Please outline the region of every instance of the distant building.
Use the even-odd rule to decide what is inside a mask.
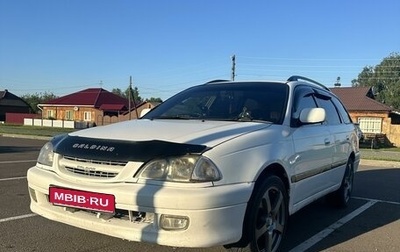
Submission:
[[[0,92],[0,121],[5,123],[6,119],[6,113],[32,113],[32,109],[29,104],[19,97],[13,94],[6,89],[7,90],[1,91]]]
[[[354,122],[359,124],[360,127],[364,134],[369,138],[381,137],[395,146],[400,146],[400,113],[391,107],[376,100],[371,87],[337,87],[329,89],[338,96],[345,106]]]
[[[51,100],[38,106],[42,111],[42,119],[48,119],[63,120],[79,122],[87,125],[88,126],[103,125],[126,120],[137,118],[136,114],[140,115],[142,109],[155,107],[154,105],[146,103],[134,104],[132,101],[130,105],[128,100],[118,95],[101,88],[90,88],[64,96]]]

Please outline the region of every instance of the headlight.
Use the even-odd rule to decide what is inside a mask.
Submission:
[[[47,142],[41,149],[38,157],[37,162],[40,164],[52,167],[53,165],[54,154],[53,149],[53,145],[51,142]]]
[[[168,158],[164,159],[153,160],[147,163],[141,170],[139,174],[139,178],[159,180],[165,181],[186,182],[197,182],[216,181],[221,179],[221,175],[218,169],[212,161],[202,156],[188,155],[187,156],[177,157]]]

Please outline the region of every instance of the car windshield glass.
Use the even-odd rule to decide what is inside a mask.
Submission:
[[[214,120],[256,121],[266,121],[274,123],[282,123],[287,102],[288,92],[288,86],[282,83],[250,82],[248,83],[230,83],[208,84],[192,87],[172,97],[144,116],[145,119],[191,119]]]

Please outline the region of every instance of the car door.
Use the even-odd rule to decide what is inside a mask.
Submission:
[[[335,142],[337,142],[337,146],[334,157],[333,162],[333,168],[337,168],[339,169],[338,173],[340,183],[343,176],[344,172],[349,158],[353,150],[353,146],[358,146],[358,141],[357,136],[354,125],[348,113],[342,104],[337,97],[332,96],[331,101],[333,102],[342,123],[334,125],[331,130],[335,139]]]
[[[292,119],[291,126],[293,131],[292,135],[294,144],[294,155],[290,161],[292,165],[293,173],[291,177],[291,182],[295,184],[291,200],[294,205],[298,204],[303,205],[309,199],[326,189],[327,185],[325,180],[321,178],[321,174],[330,169],[332,162],[332,154],[334,150],[334,140],[331,134],[327,123],[322,123],[303,125],[297,123],[301,110],[308,108],[315,108],[317,105],[314,95],[314,91],[308,87],[298,87],[295,91],[292,113]]]
[[[334,97],[328,94],[321,94],[316,96],[317,98],[317,102],[320,107],[324,108],[327,114],[327,123],[334,140],[334,146],[332,154],[333,154],[332,166],[330,170],[326,172],[325,178],[327,187],[333,187],[336,185],[340,184],[344,174],[346,166],[351,150],[350,146],[351,130],[352,125],[343,123],[343,119],[340,115],[337,107],[334,103]]]

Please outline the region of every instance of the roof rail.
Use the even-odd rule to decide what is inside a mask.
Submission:
[[[220,82],[226,82],[230,80],[217,79],[216,80],[212,80],[205,83],[208,84]]]
[[[289,81],[293,81],[304,80],[315,84],[321,87],[326,90],[330,91],[331,90],[324,85],[316,81],[309,78],[308,78],[301,76],[294,75],[290,77],[287,79],[288,83]]]

